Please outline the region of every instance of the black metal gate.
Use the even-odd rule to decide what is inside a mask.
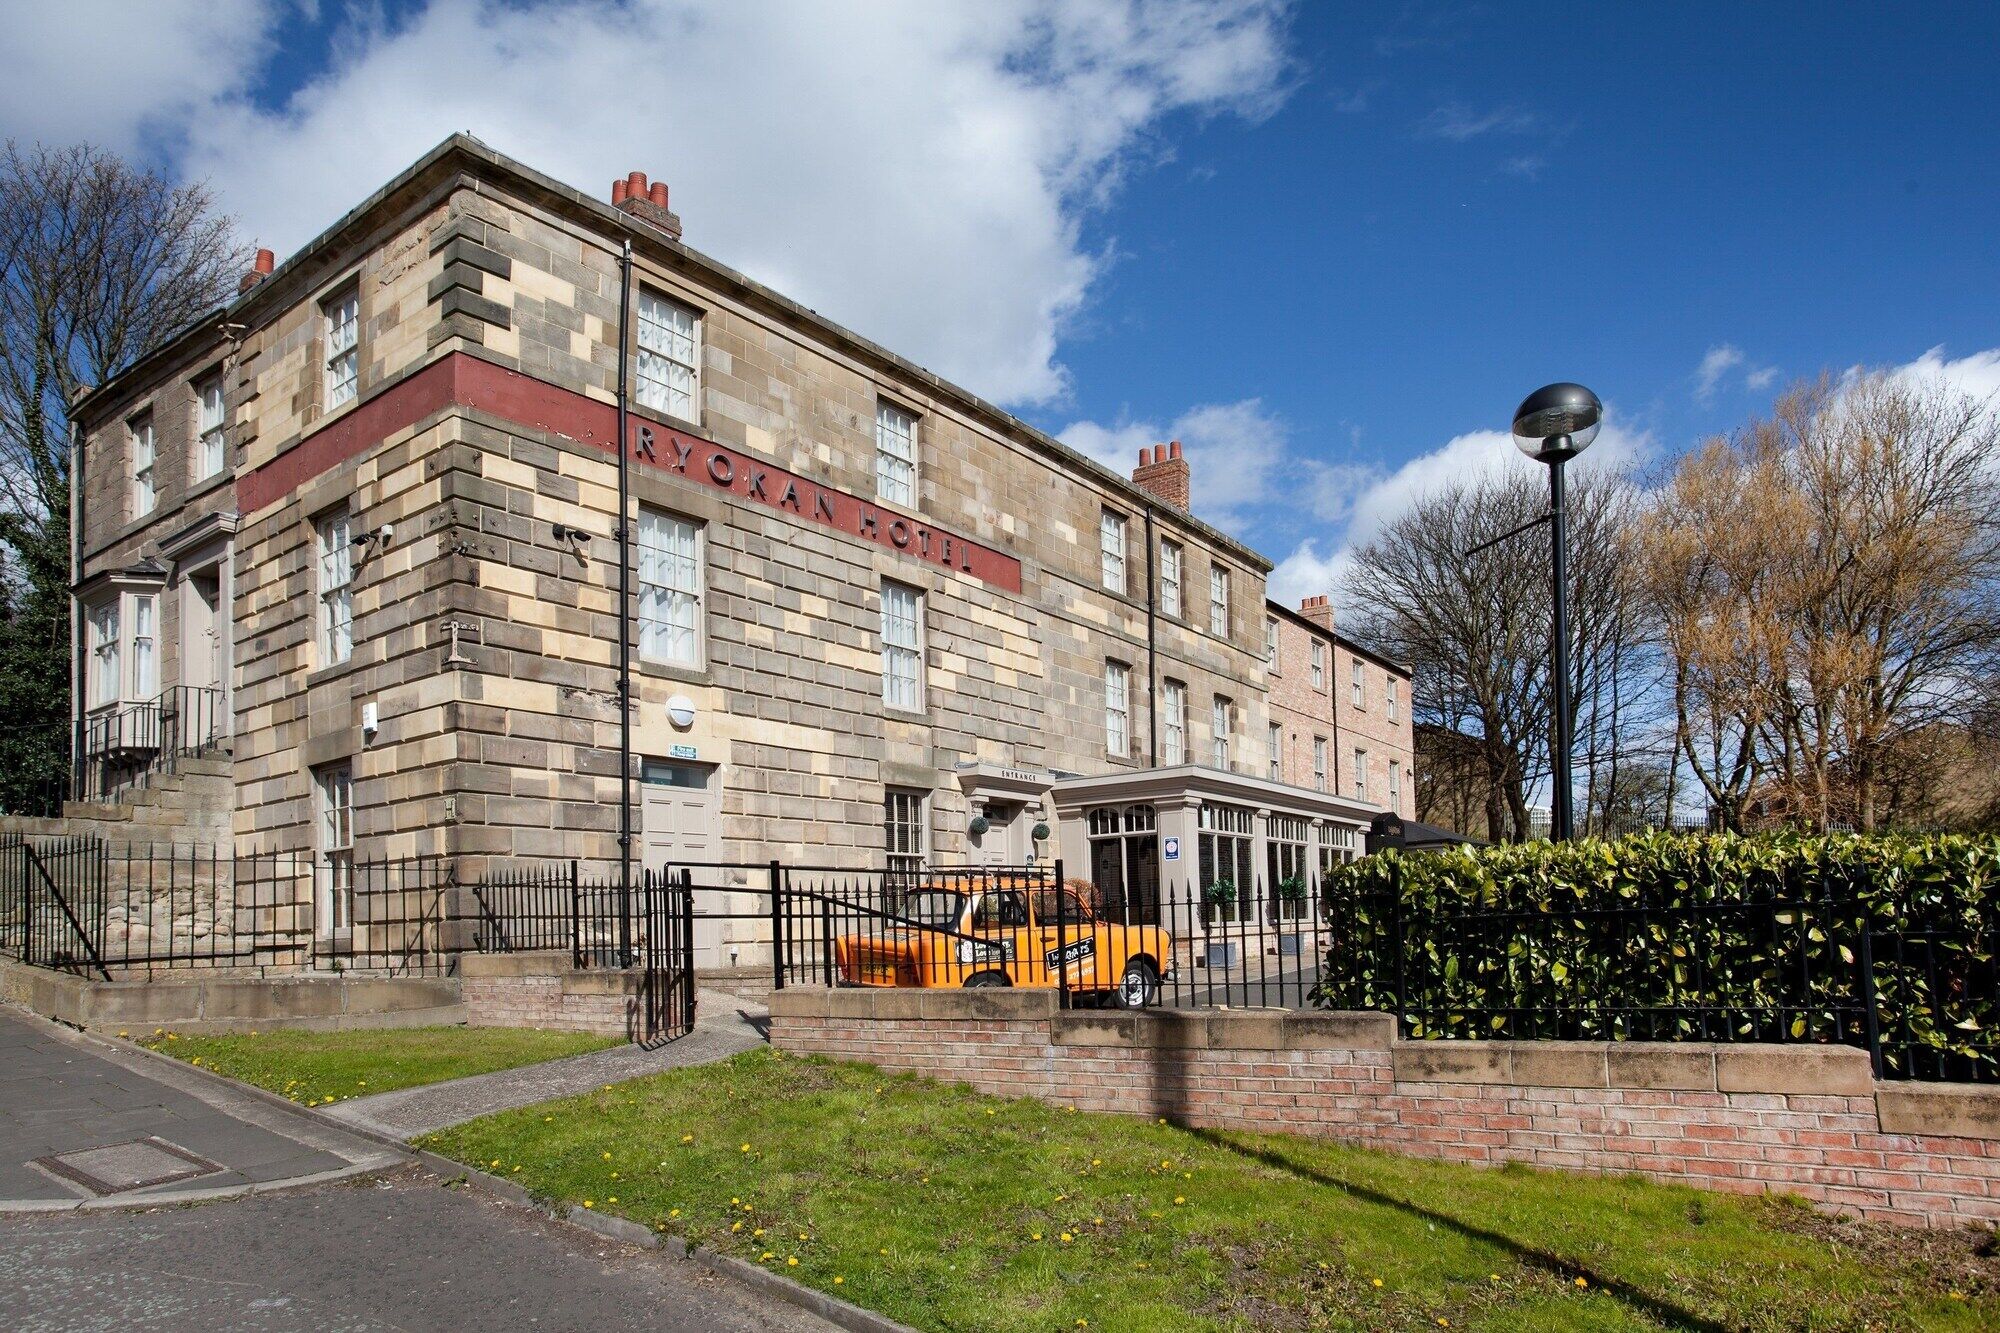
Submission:
[[[641,929],[635,959],[642,966],[640,1044],[657,1045],[687,1034],[693,1027],[696,1002],[696,982],[693,951],[693,898],[688,871],[647,871],[636,891]]]

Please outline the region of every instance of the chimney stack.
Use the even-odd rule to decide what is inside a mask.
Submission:
[[[665,182],[649,182],[645,172],[633,171],[626,178],[614,181],[611,188],[611,202],[621,210],[658,228],[677,241],[682,237],[682,226],[679,217],[670,211],[668,187]]]
[[[1300,604],[1300,612],[1308,620],[1330,633],[1334,631],[1334,610],[1327,595],[1306,597]]]
[[[275,263],[274,253],[269,249],[260,248],[256,252],[253,270],[243,275],[239,282],[239,294],[247,292],[274,271]]]
[[[1183,510],[1190,509],[1190,467],[1183,455],[1181,442],[1176,440],[1164,445],[1142,447],[1139,452],[1139,464],[1132,474],[1133,483],[1165,503]]]

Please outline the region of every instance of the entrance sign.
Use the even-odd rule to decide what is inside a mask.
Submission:
[[[1180,839],[1176,837],[1167,837],[1162,840],[1163,859],[1167,861],[1176,861],[1180,859]]]

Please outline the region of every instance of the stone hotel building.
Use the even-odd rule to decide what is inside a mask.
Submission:
[[[1336,635],[1323,600],[1298,612],[1266,602],[1267,558],[1189,513],[1190,470],[1177,444],[1147,450],[1130,478],[1110,472],[1008,414],[684,245],[664,187],[636,173],[599,200],[455,136],[279,264],[262,252],[239,297],[76,404],[76,690],[84,764],[115,802],[197,727],[228,753],[236,851],[304,851],[324,860],[447,855],[469,876],[495,860],[616,859],[620,786],[618,450],[629,455],[635,857],[828,865],[1065,863],[1135,910],[1196,874],[1275,875],[1355,854],[1371,817],[1412,800],[1406,671]],[[629,428],[618,438],[621,358],[629,391]],[[321,928],[336,929],[339,903],[315,905]]]

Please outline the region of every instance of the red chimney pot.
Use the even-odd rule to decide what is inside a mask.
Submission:
[[[615,179],[611,188],[611,202],[615,205],[621,204],[628,198],[629,188],[625,178]]]
[[[667,184],[663,182],[654,182],[651,186],[649,196],[652,203],[665,210],[669,205],[669,193]]]
[[[268,275],[274,271],[275,263],[275,256],[271,249],[259,248],[256,253],[254,266],[257,273]]]
[[[1177,440],[1172,440],[1169,445],[1169,456],[1174,459],[1182,458],[1182,446],[1181,442]]]
[[[628,196],[645,196],[648,189],[647,175],[640,171],[633,171],[627,176]]]

